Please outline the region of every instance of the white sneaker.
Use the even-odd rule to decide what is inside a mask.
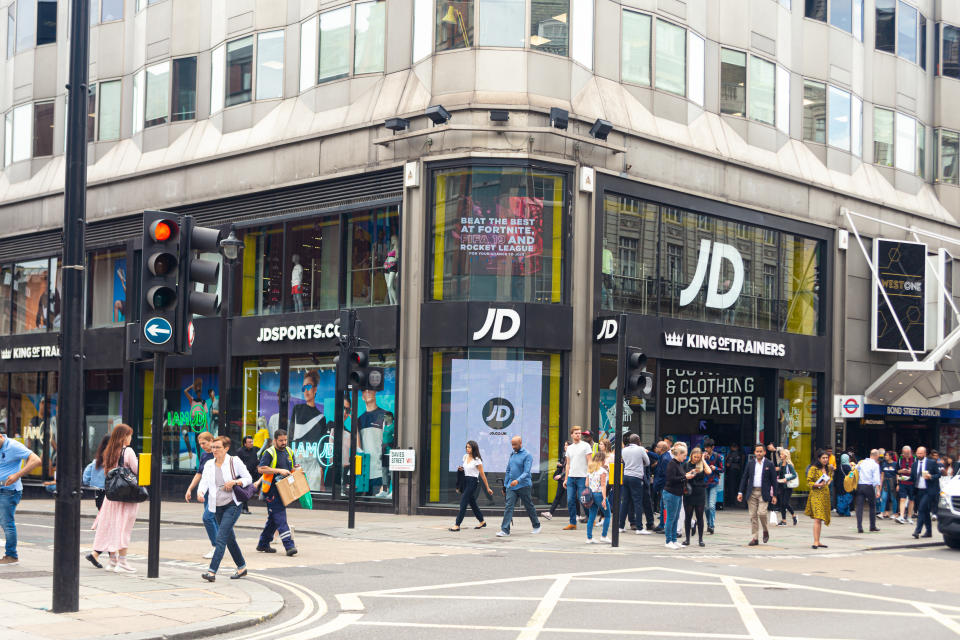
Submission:
[[[599,543],[596,539],[590,538],[589,537],[586,541],[586,544],[599,544]]]
[[[136,569],[129,565],[124,561],[120,561],[122,562],[118,562],[114,571],[118,573],[135,573]]]
[[[912,518],[907,518],[906,522],[908,523],[906,524],[915,524],[914,518],[910,517]]]
[[[672,545],[671,548],[675,550],[679,550],[682,549],[682,545],[677,542],[672,542],[671,545]]]
[[[667,549],[674,549],[673,543],[668,542],[664,544]]]
[[[212,559],[215,553],[215,549],[213,548],[201,557],[205,559]]]
[[[551,515],[549,511],[544,511],[539,515],[543,518],[549,521],[553,519],[552,513]]]
[[[587,520],[586,516],[580,516],[579,515],[578,520],[580,523],[585,523]]]
[[[601,542],[606,543],[612,543],[612,541],[610,537],[601,537],[600,540]]]
[[[539,534],[541,531],[541,527],[538,526],[531,531],[531,534]]]
[[[624,528],[620,528],[619,531],[621,533],[625,533],[626,529]]]
[[[497,538],[498,537],[506,537],[510,535],[509,533],[505,532],[502,530],[501,530],[496,533]]]
[[[936,521],[938,518],[939,517],[935,514],[931,514],[931,519],[934,521]]]
[[[634,532],[638,535],[652,535],[652,532],[648,529],[638,529]]]

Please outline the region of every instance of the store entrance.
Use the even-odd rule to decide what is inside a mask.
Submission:
[[[854,451],[858,459],[868,456],[872,449],[883,449],[899,453],[903,446],[909,446],[915,451],[918,446],[924,446],[928,450],[937,448],[937,420],[907,420],[864,418],[856,425],[853,420],[848,420],[846,426],[846,448]]]

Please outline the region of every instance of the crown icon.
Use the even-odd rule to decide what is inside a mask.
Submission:
[[[683,345],[683,334],[679,333],[665,333],[664,336],[665,342],[667,346],[678,346],[678,347]]]
[[[10,349],[2,349],[4,350],[0,350],[0,359],[4,359],[4,360],[12,358],[11,357],[11,353],[12,353]]]

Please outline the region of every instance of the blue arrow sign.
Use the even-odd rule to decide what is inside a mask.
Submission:
[[[147,340],[153,344],[160,345],[167,343],[172,338],[172,327],[169,321],[161,317],[154,317],[147,321],[144,327],[144,334]]]

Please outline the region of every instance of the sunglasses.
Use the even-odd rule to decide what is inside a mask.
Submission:
[[[305,392],[316,388],[316,386],[311,384],[306,384],[302,386],[302,392]]]

